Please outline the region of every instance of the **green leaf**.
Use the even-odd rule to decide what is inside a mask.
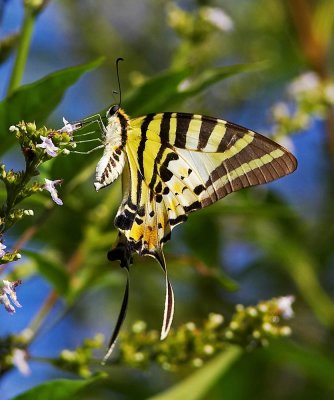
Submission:
[[[21,120],[30,121],[35,121],[37,125],[41,125],[60,102],[67,88],[72,85],[80,78],[82,74],[92,69],[98,67],[104,59],[100,58],[92,62],[74,67],[67,68],[53,73],[33,83],[22,86],[11,95],[3,100],[0,104],[0,135],[2,139],[0,154],[4,153],[14,141],[14,135],[10,135],[8,131],[9,126],[16,124]]]
[[[238,360],[242,354],[242,349],[236,346],[231,346],[225,350],[222,354],[218,356],[194,373],[176,385],[161,394],[152,397],[148,400],[183,400],[187,399],[198,400],[202,399],[210,389],[217,381],[217,380],[227,372],[234,362]]]
[[[164,111],[165,104],[169,102],[172,97],[176,95],[178,85],[189,76],[191,72],[191,68],[187,68],[176,71],[171,70],[163,73],[146,81],[140,86],[136,88],[127,96],[124,103],[126,110],[129,114],[141,115],[159,110]]]
[[[44,383],[29,390],[19,395],[11,400],[46,400],[44,399],[53,400],[70,400],[79,399],[80,392],[95,381],[101,378],[99,377],[95,377],[88,380],[65,380],[67,379],[55,380],[50,382]]]
[[[171,107],[175,110],[175,107],[185,100],[198,94],[207,88],[211,85],[229,77],[243,72],[247,72],[259,68],[259,64],[242,64],[236,65],[205,69],[204,71],[195,76],[191,76],[192,68],[185,68],[181,70],[172,70],[164,73],[147,81],[141,86],[133,90],[124,102],[126,106],[126,111],[134,115],[142,115],[151,112],[160,112],[165,111]]]

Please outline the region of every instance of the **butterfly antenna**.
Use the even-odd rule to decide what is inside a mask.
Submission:
[[[116,69],[118,85],[119,101],[119,108],[121,105],[121,99],[122,101],[121,94],[121,89],[119,73],[119,63],[120,61],[124,61],[124,59],[120,57],[121,58],[117,58],[116,63]]]

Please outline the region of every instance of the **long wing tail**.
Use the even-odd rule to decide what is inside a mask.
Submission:
[[[165,274],[166,287],[165,302],[165,307],[164,312],[163,323],[161,331],[160,339],[163,340],[167,337],[173,320],[174,310],[174,295],[173,291],[172,286],[168,278],[167,269],[163,252],[161,252],[156,254],[155,257],[159,263]]]

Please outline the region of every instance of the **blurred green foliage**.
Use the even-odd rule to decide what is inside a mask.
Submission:
[[[101,345],[100,337],[88,339],[80,347],[80,339],[87,336],[82,327],[94,327],[94,336],[101,327],[114,323],[123,283],[123,276],[107,264],[106,255],[117,235],[112,222],[121,199],[119,181],[97,195],[91,181],[100,153],[53,158],[40,166],[38,179],[64,179],[59,193],[65,204],[59,208],[40,190],[23,202],[25,209],[34,209],[34,216],[20,220],[9,233],[16,243],[8,244],[6,235],[1,238],[13,250],[19,250],[24,259],[1,266],[1,279],[24,281],[17,292],[36,275],[42,276],[52,288],[19,335],[9,323],[6,335],[0,340],[1,380],[9,379],[8,371],[15,366],[22,369],[28,361],[40,361],[59,368],[51,375],[59,377],[19,396],[15,399],[52,398],[59,400],[71,398],[174,399],[333,399],[334,348],[333,251],[334,236],[333,181],[334,136],[333,25],[333,0],[294,0],[279,2],[273,0],[179,1],[158,0],[115,2],[63,1],[58,2],[26,2],[26,14],[19,39],[10,35],[1,39],[0,62],[8,62],[8,55],[16,51],[13,71],[8,78],[8,93],[0,104],[0,153],[5,162],[19,152],[9,127],[23,120],[60,127],[61,116],[48,118],[69,88],[86,72],[95,68],[94,94],[89,86],[80,96],[89,102],[93,98],[106,108],[113,101],[111,88],[115,86],[114,61],[120,55],[125,58],[121,71],[123,106],[132,117],[151,111],[188,111],[225,118],[236,114],[252,128],[269,125],[266,119],[271,114],[270,132],[294,150],[300,163],[298,172],[274,185],[241,191],[190,217],[188,222],[175,230],[172,240],[166,247],[167,260],[176,295],[175,337],[184,333],[184,321],[200,326],[210,312],[223,314],[226,321],[235,321],[235,304],[256,304],[259,300],[292,294],[296,297],[295,318],[291,323],[292,337],[273,341],[266,347],[250,352],[240,350],[248,347],[240,340],[226,348],[216,341],[219,354],[194,371],[189,367],[166,371],[157,367],[151,355],[144,371],[121,361],[127,344],[136,344],[140,338],[125,329],[118,361],[101,368],[100,361],[103,351],[92,352]],[[163,279],[155,270],[153,261],[135,256],[128,322],[143,318],[149,329],[160,327],[163,304]],[[23,73],[37,57],[54,59],[54,49],[38,48],[31,40],[34,25],[42,23],[48,12],[60,15],[61,23],[55,29],[66,32],[66,51],[60,44],[58,50],[68,67],[56,72],[42,74],[37,81],[22,86]],[[77,350],[64,349],[57,358],[33,353],[40,336],[53,337],[47,321],[51,314],[54,325],[71,314],[78,333]],[[5,186],[0,184],[0,199],[5,198]],[[75,375],[92,375],[89,379],[77,380]],[[156,345],[167,346],[164,355],[170,350],[167,341]],[[30,44],[34,50],[27,60]],[[91,114],[102,111],[93,107]],[[64,371],[77,374],[69,377]]]

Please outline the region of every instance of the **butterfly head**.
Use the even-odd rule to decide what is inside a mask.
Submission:
[[[117,104],[112,106],[108,109],[108,110],[106,114],[106,116],[108,119],[114,116],[119,112],[120,108],[121,107]]]

